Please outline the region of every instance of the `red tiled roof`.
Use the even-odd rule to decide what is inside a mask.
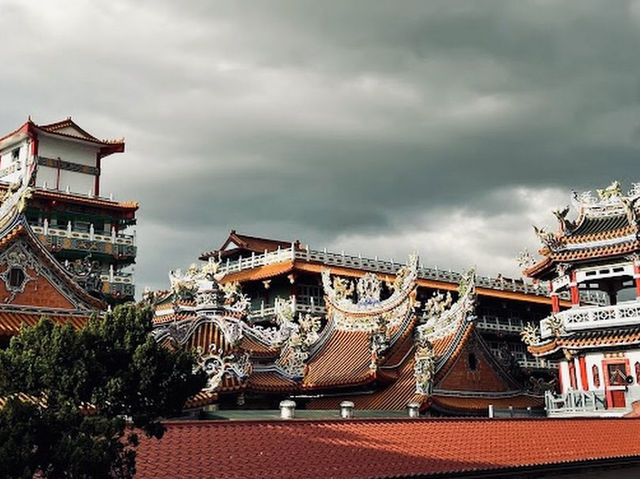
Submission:
[[[256,340],[255,339],[245,335],[241,339],[238,347],[244,351],[250,351],[251,357],[258,358],[274,358],[278,356],[280,351],[280,348],[271,347],[267,345],[261,343]]]
[[[540,250],[545,254],[545,258],[530,268],[523,273],[529,277],[543,279],[551,272],[556,264],[564,262],[577,262],[594,259],[603,258],[610,258],[634,252],[640,250],[640,241],[627,241],[627,242],[591,248],[586,248],[570,250],[565,250],[557,252],[552,252],[548,250]]]
[[[338,409],[340,402],[347,400],[354,402],[356,409],[373,410],[401,410],[405,409],[408,403],[415,402],[422,403],[427,397],[422,395],[416,394],[416,381],[414,375],[414,358],[413,349],[406,356],[400,368],[394,373],[398,376],[389,386],[372,394],[355,394],[336,397],[330,397],[317,399],[308,403],[307,407],[311,409]],[[390,374],[382,370],[378,373],[381,375]]]
[[[596,348],[617,347],[638,344],[640,343],[640,327],[623,327],[625,328],[594,330],[574,333],[569,336],[555,338],[548,343],[540,345],[529,346],[528,349],[532,354],[540,356],[547,355],[564,348],[567,349],[585,349]]]
[[[515,409],[540,408],[544,405],[544,398],[522,394],[515,395],[511,397],[473,397],[453,396],[433,394],[431,400],[434,406],[443,411],[457,413],[455,414],[466,413],[476,414],[479,413],[487,414],[489,404],[500,409],[505,409],[512,405]]]
[[[322,349],[308,364],[308,370],[303,382],[303,388],[310,389],[334,386],[347,386],[360,385],[372,381],[375,377],[375,372],[369,368],[371,361],[371,354],[369,346],[370,333],[366,331],[354,331],[334,330]],[[345,358],[350,358],[346,362]]]
[[[261,254],[266,251],[271,252],[281,249],[291,248],[292,242],[240,234],[232,230],[222,246],[217,250],[202,253],[199,259],[206,260],[212,257],[215,259],[219,258],[224,258],[238,252],[252,252]],[[236,248],[226,249],[230,244],[236,245]],[[300,242],[296,241],[294,245],[298,246]]]
[[[398,345],[397,351],[386,362],[387,368],[381,366],[377,375],[381,381],[392,382],[389,386],[369,394],[359,394],[322,398],[311,401],[307,406],[312,409],[336,409],[342,400],[352,400],[358,409],[403,410],[409,402],[424,403],[429,397],[416,393],[416,380],[414,376],[415,354],[413,344],[413,339],[409,337],[406,341]],[[473,323],[464,322],[459,326],[464,329],[459,343],[453,344],[459,333],[458,329],[448,336],[433,341],[433,351],[440,358],[447,355],[447,359],[436,372],[434,379],[434,385],[445,375],[459,354],[473,329]]]
[[[277,373],[272,371],[258,371],[252,373],[247,380],[246,386],[248,390],[255,392],[276,392],[295,391],[299,387],[298,383],[290,379],[288,379]]]
[[[137,458],[137,479],[174,478],[205,479],[244,478],[296,479],[309,477],[341,479],[401,477],[463,473],[508,473],[561,465],[565,468],[573,463],[626,459],[634,463],[640,462],[640,419],[384,419],[257,421],[183,421],[166,423],[167,431],[160,441],[142,436]]]
[[[38,313],[10,312],[0,312],[0,335],[14,335],[18,333],[22,324],[29,326],[33,326],[37,324],[42,317],[47,317],[55,323],[60,324],[71,323],[77,329],[82,328],[88,320],[87,316],[66,315],[62,314],[55,315]]]
[[[279,263],[272,264],[225,275],[220,281],[223,284],[234,282],[242,282],[252,280],[252,281],[270,278],[292,271],[294,268],[294,262],[290,260]]]

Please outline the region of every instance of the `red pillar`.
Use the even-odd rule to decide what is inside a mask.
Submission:
[[[576,275],[575,271],[571,271],[571,299],[572,305],[577,306],[579,306],[580,302],[580,298],[578,286],[576,282]]]
[[[577,388],[577,383],[575,365],[573,358],[568,361],[569,373],[570,384],[570,388],[576,390]]]
[[[636,262],[638,261],[634,261],[634,274],[636,290],[636,295],[639,299],[640,297],[640,265]]]
[[[559,298],[557,294],[553,292],[553,283],[551,280],[549,283],[549,289],[551,293],[551,298],[552,312],[555,313],[561,312],[560,311]]]
[[[588,378],[586,364],[586,360],[584,356],[581,356],[579,359],[580,372],[582,385],[582,389],[585,391],[589,390],[588,383]]]

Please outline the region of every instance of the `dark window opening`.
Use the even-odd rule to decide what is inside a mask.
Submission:
[[[14,267],[10,269],[9,274],[9,286],[13,288],[20,288],[25,280],[25,275],[22,269]]]
[[[12,160],[14,161],[19,159],[20,149],[21,148],[17,148],[17,149],[12,150],[11,154],[12,156]]]
[[[477,361],[476,355],[473,353],[469,353],[468,358],[468,365],[470,370],[472,371],[476,371],[478,366]]]

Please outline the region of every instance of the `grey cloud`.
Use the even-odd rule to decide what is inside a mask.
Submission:
[[[439,264],[459,266],[477,258],[479,269],[511,264],[514,243],[533,245],[528,223],[542,220],[530,208],[552,208],[552,201],[567,202],[570,189],[593,189],[619,177],[628,183],[638,177],[637,159],[640,147],[640,67],[636,59],[640,40],[640,2],[493,1],[387,1],[135,2],[125,0],[109,2],[0,2],[1,52],[6,66],[0,79],[4,99],[0,127],[10,132],[29,114],[46,123],[72,113],[79,123],[102,137],[127,137],[127,152],[105,160],[103,191],[140,201],[138,284],[162,287],[167,270],[196,258],[200,250],[215,248],[230,228],[288,239],[299,238],[316,246],[355,248],[382,256],[403,253],[423,239]],[[444,220],[455,216],[460,223],[468,217],[469,241],[451,246],[457,231]],[[530,197],[550,191],[543,202],[517,194],[523,187]]]

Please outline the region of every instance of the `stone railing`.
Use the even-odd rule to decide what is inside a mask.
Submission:
[[[563,394],[556,394],[550,391],[545,391],[545,407],[548,416],[582,416],[597,415],[606,409],[606,403],[603,391],[590,391],[570,390]]]
[[[523,368],[532,369],[558,369],[559,367],[558,363],[554,361],[551,361],[538,358],[526,357],[517,358],[518,365]]]
[[[476,327],[483,330],[520,333],[526,324],[524,320],[517,318],[501,318],[493,316],[480,316],[476,321]]]
[[[272,304],[263,304],[258,308],[252,309],[248,316],[249,321],[255,322],[270,319],[275,315],[275,306]],[[297,313],[309,313],[313,315],[326,315],[326,309],[323,305],[303,304],[296,302],[295,309]]]
[[[633,300],[610,306],[594,306],[576,307],[557,313],[553,316],[543,319],[540,323],[540,331],[542,340],[551,337],[554,333],[552,327],[554,316],[559,323],[560,330],[567,332],[586,330],[607,327],[613,327],[635,325],[640,324],[640,300]]]
[[[222,262],[219,266],[219,272],[229,274],[280,262],[296,260],[319,263],[329,266],[337,266],[393,275],[405,264],[397,262],[344,254],[305,249],[297,249],[292,246],[287,248],[261,254],[257,254],[231,261]],[[517,292],[541,296],[549,296],[548,288],[543,284],[536,285],[529,281],[522,279],[518,280],[494,277],[476,276],[476,286],[490,289]],[[418,278],[457,284],[463,278],[460,273],[449,270],[420,266],[418,270]],[[586,292],[582,295],[585,301],[600,303],[600,296]],[[565,299],[569,298],[568,293],[564,292],[560,296]]]
[[[114,232],[106,234],[92,231],[86,232],[77,231],[69,227],[63,229],[44,226],[30,226],[35,233],[47,236],[87,240],[92,241],[109,243],[121,245],[128,245],[133,246],[135,243],[135,237],[132,235],[128,235]]]

